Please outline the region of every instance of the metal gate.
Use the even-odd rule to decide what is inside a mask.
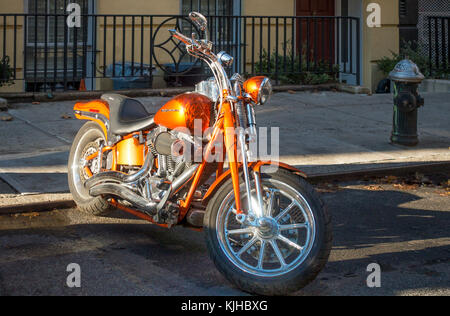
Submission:
[[[139,88],[151,88],[156,80],[164,81],[166,85],[191,85],[211,75],[201,63],[187,57],[183,46],[171,38],[168,30],[175,27],[184,32],[193,32],[203,37],[185,15],[107,15],[82,13],[80,27],[70,28],[67,23],[68,13],[61,14],[53,12],[29,14],[0,14],[0,54],[8,58],[13,80],[24,81],[28,92],[79,90],[80,82],[84,81],[87,88],[101,90]],[[308,74],[329,74],[331,78],[354,77],[359,85],[360,71],[360,20],[354,17],[318,16],[265,16],[209,15],[209,30],[216,52],[225,50],[235,57],[236,62],[229,72],[239,72],[245,75],[268,75],[278,84],[297,84],[298,78],[308,77]],[[311,30],[299,44],[296,40],[297,25],[309,26]],[[336,45],[324,45],[324,38],[332,38],[336,38]],[[114,82],[108,89],[103,86],[104,82]],[[40,27],[48,31],[39,32]],[[343,32],[347,35],[343,41]]]

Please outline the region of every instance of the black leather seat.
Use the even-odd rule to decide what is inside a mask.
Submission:
[[[101,98],[108,103],[110,108],[110,134],[123,136],[134,132],[151,128],[156,126],[153,117],[138,100],[133,99],[117,94],[105,94]]]

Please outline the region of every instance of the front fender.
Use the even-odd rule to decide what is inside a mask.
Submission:
[[[259,161],[257,162],[249,163],[248,166],[250,170],[257,172],[261,172],[262,167],[267,166],[275,166],[282,169],[287,170],[302,177],[306,179],[307,178],[307,174],[298,169],[285,163],[272,161]],[[214,195],[221,186],[224,183],[231,178],[231,170],[227,170],[227,171],[217,178],[213,184],[210,187],[207,192],[202,199],[202,202],[205,206]],[[239,165],[239,170],[242,170],[242,164]]]

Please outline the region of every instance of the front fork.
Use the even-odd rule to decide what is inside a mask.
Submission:
[[[199,167],[195,175],[186,199],[180,203],[180,218],[184,217],[190,207],[195,191],[199,184],[200,179],[206,166],[206,162],[212,153],[215,142],[218,138],[221,131],[223,130],[223,136],[225,147],[225,151],[228,157],[229,167],[231,175],[236,206],[236,219],[240,222],[252,226],[257,226],[258,218],[263,217],[263,201],[259,171],[255,171],[253,174],[256,187],[257,199],[257,204],[256,209],[252,203],[251,184],[250,172],[248,168],[249,152],[246,141],[244,129],[240,129],[236,136],[236,121],[232,109],[232,104],[225,101],[222,105],[219,117],[209,144],[206,149],[206,155],[203,162]],[[245,212],[242,210],[240,192],[240,176],[239,172],[240,166],[237,153],[238,146],[237,142],[239,142],[242,154],[243,162],[242,166],[244,173],[248,202],[249,211]],[[254,138],[256,134],[256,129],[253,122],[250,129]],[[254,117],[248,121],[254,122]]]
[[[252,172],[256,190],[256,206],[253,201],[251,186],[251,178],[250,171],[248,167],[248,163],[251,156],[251,152],[246,139],[246,132],[242,127],[238,129],[237,138],[239,147],[241,151],[242,165],[247,196],[248,204],[248,210],[247,214],[238,211],[236,218],[240,223],[251,226],[259,226],[259,222],[258,219],[264,217],[264,206],[262,189],[261,184],[261,179],[259,171],[254,171]],[[256,141],[257,135],[254,110],[251,104],[247,104],[247,109],[249,130],[249,141]],[[237,116],[244,115],[244,111],[242,109],[236,109]],[[242,107],[242,103],[235,103],[236,107]],[[237,197],[236,192],[239,192],[239,188],[235,188],[235,196]],[[242,122],[243,120],[238,117],[238,121]],[[241,203],[236,200],[237,205]]]

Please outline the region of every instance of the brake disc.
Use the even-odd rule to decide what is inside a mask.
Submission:
[[[98,143],[96,142],[91,142],[86,145],[82,152],[80,162],[80,170],[79,170],[81,178],[84,180],[86,180],[90,178],[84,167],[88,167],[91,170],[92,174],[96,174],[100,172],[101,168],[101,167],[97,158],[87,161],[87,158],[92,155],[98,152],[100,147]]]

